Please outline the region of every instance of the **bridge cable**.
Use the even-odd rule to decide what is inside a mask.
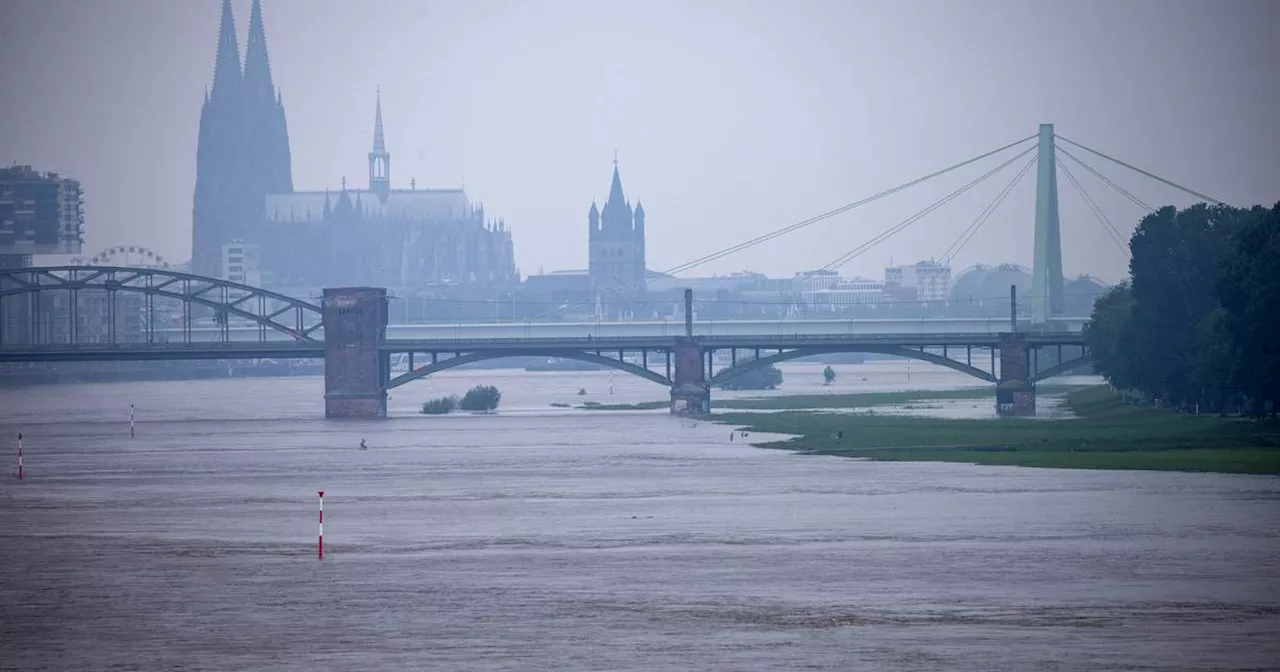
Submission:
[[[961,234],[947,249],[942,256],[944,264],[949,265],[951,261],[967,244],[986,223],[1030,168],[1038,162],[1038,157],[1033,156],[997,196]]]
[[[1054,137],[1086,151],[1155,180],[1215,205],[1226,205],[1222,201],[1205,195],[1132,165],[1059,135],[1055,134]]]
[[[945,205],[975,186],[1024,156],[1036,150],[1036,147],[1030,147],[992,169],[983,175],[936,201],[929,206],[835,259],[823,266],[821,270],[834,270],[841,267],[853,259],[891,237],[904,230],[939,208]]]
[[[1140,199],[1082,160],[1064,148],[1058,147],[1057,151],[1065,155],[1090,172],[1113,189],[1130,200],[1141,208],[1148,212],[1155,212],[1156,209]]]
[[[682,272],[774,238],[870,203],[898,192],[1007,150],[1034,139],[1037,136],[1030,136],[922,177],[907,182],[869,197],[836,208],[797,223],[677,266],[663,272],[668,275]]]
[[[1124,236],[1112,222],[1103,210],[1085,189],[1081,183],[1061,159],[1057,159],[1057,167],[1062,170],[1096,218],[1103,227],[1110,238],[1128,255],[1128,248]]]
[[[811,225],[888,196],[1023,144],[1037,138],[1037,134],[1026,137],[924,176],[909,181],[879,193],[833,209],[815,216],[692,260],[683,263],[663,271],[662,275],[670,276],[687,271],[710,262]],[[567,303],[565,307],[579,307],[593,302],[593,300]],[[607,293],[620,293],[625,290],[618,288]],[[648,285],[654,279],[646,278],[644,283]]]
[[[1061,159],[1057,159],[1058,168],[1060,168],[1084,200],[1104,230],[1116,245],[1128,256],[1129,252],[1128,246],[1124,242],[1124,238],[1106,215],[1083,187],[1074,175]]]

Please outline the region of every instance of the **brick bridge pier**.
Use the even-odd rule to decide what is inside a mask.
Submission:
[[[672,386],[670,390],[670,412],[677,415],[694,416],[710,414],[710,388],[703,353],[693,334],[693,312],[692,289],[685,289],[684,295],[685,311],[685,335],[676,339],[673,351]]]
[[[350,288],[327,288],[323,290],[322,318],[324,336],[325,418],[378,418],[386,416],[386,383],[390,369],[390,358],[379,348],[385,340],[388,321],[387,297],[385,288],[354,287]]]

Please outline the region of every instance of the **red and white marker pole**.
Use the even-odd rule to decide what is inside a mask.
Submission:
[[[19,432],[17,437],[18,447],[18,476],[19,480],[23,480],[24,476],[23,469],[23,436],[21,432]]]
[[[134,406],[132,403],[130,406],[130,434],[131,438],[135,438],[135,429],[134,410]]]
[[[324,490],[318,491],[319,499],[319,518],[318,541],[318,559],[323,560],[323,502]]]

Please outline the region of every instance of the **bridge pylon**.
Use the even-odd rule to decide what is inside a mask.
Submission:
[[[1041,124],[1039,128],[1037,162],[1037,181],[1032,289],[1030,297],[1031,321],[1041,325],[1053,318],[1062,316],[1064,309],[1063,297],[1064,285],[1056,171],[1056,154],[1054,128],[1053,124]]]

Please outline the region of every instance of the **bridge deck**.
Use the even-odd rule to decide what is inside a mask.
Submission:
[[[0,362],[99,361],[320,358],[324,356],[324,343],[300,341],[268,341],[264,342],[245,342],[94,344],[17,345],[0,347]],[[855,351],[859,348],[998,347],[1001,335],[992,333],[954,334],[918,334],[759,335],[755,336],[697,336],[698,342],[703,349],[768,350],[810,348]],[[380,350],[389,353],[511,352],[525,354],[553,354],[566,351],[609,352],[671,349],[677,340],[675,336],[636,336],[626,337],[419,339],[396,339],[385,341]],[[1028,344],[1034,347],[1084,345],[1084,335],[1077,332],[1025,333]]]

